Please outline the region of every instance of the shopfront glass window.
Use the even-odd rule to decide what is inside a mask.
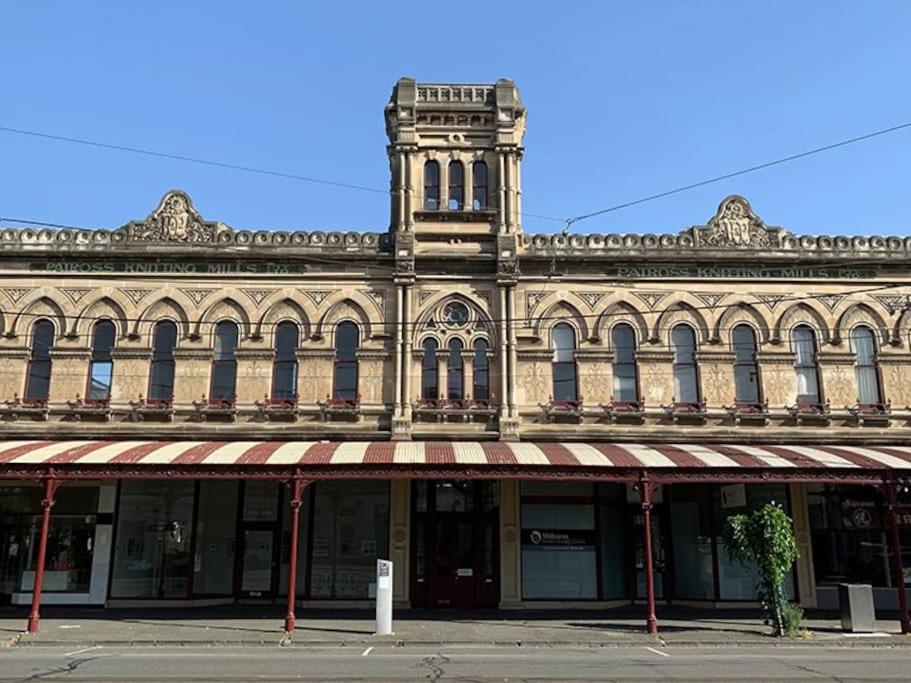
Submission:
[[[709,485],[679,485],[673,487],[671,498],[671,519],[674,566],[675,597],[687,599],[702,599],[709,600],[714,598],[714,575],[711,521],[712,511],[712,495]]]
[[[626,550],[626,517],[624,513],[625,500],[625,488],[619,484],[602,483],[598,485],[599,499],[598,507],[599,513],[601,571],[602,579],[602,599],[624,599],[628,594],[628,558]]]
[[[233,594],[233,581],[236,546],[236,512],[238,501],[239,481],[204,480],[200,482],[199,492],[198,517],[196,527],[197,539],[193,569],[194,575],[193,590],[195,595],[208,596],[229,595]]]
[[[111,598],[186,598],[191,562],[190,555],[194,493],[194,482],[181,480],[125,480],[121,484],[111,585]]]
[[[384,481],[321,481],[313,486],[314,509],[310,588],[312,598],[368,599],[370,584],[375,582],[376,558],[387,558],[389,547],[389,483]]]

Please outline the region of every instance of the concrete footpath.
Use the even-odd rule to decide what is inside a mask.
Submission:
[[[394,636],[374,636],[373,613],[359,610],[299,609],[296,632],[289,638],[282,633],[283,611],[278,605],[233,605],[221,607],[184,609],[166,608],[117,609],[49,607],[43,610],[40,633],[30,635],[24,632],[28,610],[16,608],[0,608],[0,643],[7,647],[50,646],[83,647],[104,646],[353,646],[542,646],[616,647],[630,645],[706,646],[801,645],[902,647],[911,645],[911,636],[902,635],[896,618],[880,621],[875,635],[844,635],[834,614],[808,612],[805,636],[798,639],[774,639],[755,610],[704,610],[668,607],[658,612],[660,635],[656,638],[644,632],[643,609],[636,607],[599,611],[447,611],[403,610],[395,613]]]

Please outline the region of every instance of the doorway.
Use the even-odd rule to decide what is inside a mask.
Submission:
[[[280,546],[278,542],[281,518],[280,512],[283,496],[283,488],[275,481],[248,480],[241,483],[242,503],[240,507],[239,533],[240,551],[237,555],[237,565],[235,573],[235,592],[240,597],[272,600],[276,597]]]

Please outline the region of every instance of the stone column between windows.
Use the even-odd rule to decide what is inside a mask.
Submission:
[[[275,350],[268,348],[263,349],[240,349],[236,350],[237,366],[236,391],[238,405],[251,404],[255,401],[271,398],[272,371],[275,357]]]
[[[414,364],[412,359],[414,330],[412,325],[413,315],[413,287],[404,284],[403,288],[404,302],[402,324],[404,336],[402,382],[403,398],[403,417],[409,420],[411,419],[411,399],[410,395],[412,384],[412,369]]]
[[[911,354],[905,353],[898,354],[883,352],[878,355],[878,360],[880,368],[883,396],[885,401],[889,401],[896,406],[904,406],[911,405]]]
[[[518,228],[517,212],[516,159],[516,153],[513,148],[507,152],[506,158],[507,180],[507,232],[513,234],[517,232]]]
[[[188,405],[193,401],[208,400],[209,392],[209,381],[213,353],[211,349],[201,348],[197,349],[185,348],[175,348],[174,353],[175,368],[174,379],[174,403]]]
[[[52,363],[49,393],[49,403],[61,403],[74,399],[78,396],[84,398],[88,384],[88,374],[91,357],[91,350],[87,348],[67,348],[59,346],[51,348],[50,355]]]
[[[697,351],[695,355],[701,387],[701,396],[706,402],[707,408],[720,408],[726,405],[733,405],[735,398],[734,368],[735,354],[728,351]]]
[[[473,168],[474,158],[460,158],[463,164],[463,184],[464,209],[469,211],[473,209]]]
[[[414,160],[417,147],[409,147],[405,149],[404,159],[405,163],[405,176],[407,184],[405,191],[405,209],[404,209],[406,224],[404,229],[408,232],[413,232],[414,228],[414,216],[415,204],[414,200],[415,166]],[[423,196],[419,205],[423,206]],[[421,191],[423,194],[423,185],[421,185]],[[424,169],[420,169],[421,174]]]
[[[469,349],[464,349],[461,354],[463,369],[463,398],[468,399],[475,399],[474,392],[474,351]]]
[[[509,406],[509,416],[516,419],[518,415],[516,401],[516,374],[517,360],[516,313],[516,288],[514,285],[507,288],[507,315],[508,319],[507,324],[509,337],[508,341],[509,359],[509,370],[508,374],[509,382],[508,386]]]
[[[854,367],[855,363],[855,354],[850,352],[838,352],[822,351],[817,354],[821,384],[822,399],[830,402],[832,409],[841,409],[855,406],[858,402],[858,389]]]
[[[28,349],[1,349],[0,354],[0,376],[0,400],[12,400],[14,396],[22,397],[25,391],[27,368],[30,353]]]
[[[792,352],[775,352],[760,350],[757,354],[757,362],[759,366],[762,385],[762,394],[770,409],[781,409],[795,405],[797,394],[797,381],[794,367],[797,356]]]
[[[497,182],[498,184],[498,206],[499,228],[499,234],[507,234],[506,224],[507,226],[506,188],[505,183],[506,179],[504,154],[499,149],[497,156],[498,162]]]
[[[641,398],[648,407],[658,407],[671,404],[675,397],[675,391],[673,379],[673,365],[674,353],[661,346],[658,350],[640,349],[635,355],[638,366]]]
[[[319,401],[323,401],[332,394],[335,353],[334,348],[326,349],[301,349],[296,352],[299,363],[298,385],[299,403],[303,405],[315,406]]]
[[[406,172],[406,155],[404,151],[399,149],[395,156],[397,168],[395,169],[397,181],[397,185],[395,194],[397,202],[397,215],[396,220],[398,232],[406,229],[406,187],[408,182]]]
[[[514,183],[516,196],[515,209],[515,220],[517,233],[522,231],[522,196],[521,169],[522,151],[518,150],[515,155],[515,176]]]
[[[390,481],[390,524],[389,547],[390,557],[394,565],[393,578],[393,597],[394,607],[410,607],[410,516],[411,481],[398,479]]]
[[[112,375],[111,398],[113,402],[125,403],[143,398],[148,398],[152,355],[152,349],[146,348],[132,348],[116,347],[111,350],[112,360]]]
[[[520,480],[505,479],[500,481],[500,607],[504,609],[521,607],[522,601],[521,576],[521,517]]]
[[[395,415],[402,416],[404,413],[403,390],[407,391],[404,381],[403,344],[404,344],[403,333],[404,286],[398,285],[396,288],[395,349],[394,404]]]
[[[585,406],[592,407],[609,403],[613,394],[613,372],[612,363],[614,356],[613,351],[598,349],[577,349],[575,353],[578,375],[578,395],[582,397]]]
[[[447,348],[441,347],[437,354],[438,382],[438,398],[443,399],[448,399],[448,381],[449,353]]]
[[[790,484],[790,493],[791,513],[793,521],[794,530],[800,554],[796,562],[797,578],[797,583],[801,606],[807,608],[816,608],[817,600],[815,580],[815,570],[813,562],[811,532],[806,485],[800,484]]]
[[[440,210],[448,210],[449,206],[449,165],[452,160],[447,154],[447,157],[439,160],[440,176]]]
[[[507,340],[507,323],[506,319],[507,301],[507,289],[505,285],[499,285],[500,302],[498,313],[500,320],[500,347],[499,360],[500,390],[499,394],[500,410],[500,417],[505,418],[509,416],[508,408],[509,394],[508,388],[509,384],[509,376],[513,371],[508,361]]]

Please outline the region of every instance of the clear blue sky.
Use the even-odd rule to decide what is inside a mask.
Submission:
[[[560,217],[579,214],[750,165],[911,120],[911,2],[780,1],[750,2],[410,2],[392,3],[296,2],[4,3],[0,12],[2,30],[0,124],[385,188],[388,178],[382,110],[395,80],[403,74],[434,82],[491,82],[504,76],[516,80],[529,113],[524,172],[525,210]],[[386,230],[388,223],[387,197],[0,133],[0,215],[80,225],[116,226],[146,215],[167,188],[187,189],[204,215],[240,227]],[[905,198],[911,188],[911,128],[879,139],[597,218],[580,225],[578,231],[674,231],[706,220],[728,193],[743,193],[766,221],[802,233],[911,234]],[[561,225],[528,218],[526,231],[557,231]]]

